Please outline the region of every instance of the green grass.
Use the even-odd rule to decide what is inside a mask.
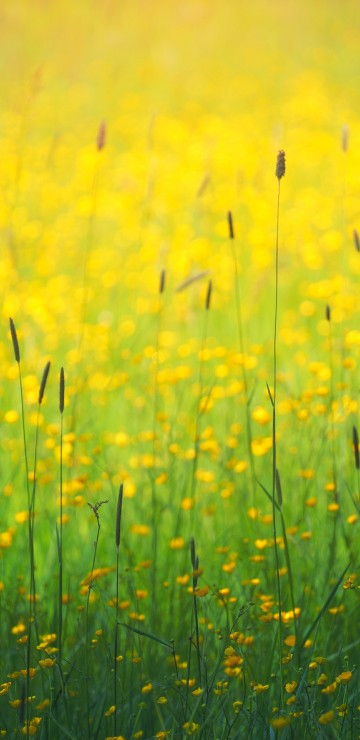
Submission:
[[[360,139],[356,68],[358,7],[352,0],[340,9],[336,2],[243,3],[194,0],[184,3],[89,3],[61,0],[33,11],[22,2],[5,3],[0,35],[7,74],[1,78],[0,137],[1,334],[0,432],[0,736],[77,739],[194,737],[211,740],[251,738],[356,738],[360,735],[359,648],[359,402],[360,316],[358,248]],[[275,173],[277,152],[285,149],[288,169],[280,185]]]

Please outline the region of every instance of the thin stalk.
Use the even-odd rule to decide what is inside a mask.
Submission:
[[[287,538],[286,527],[282,509],[282,493],[280,475],[278,469],[276,469],[276,483],[278,503],[278,510],[280,514],[283,540],[284,540],[285,557],[287,568],[289,588],[290,592],[291,604],[294,616],[295,644],[298,644],[298,634],[297,621],[295,613],[294,581],[293,579],[290,555],[288,539]]]
[[[208,320],[208,314],[211,303],[212,289],[212,282],[210,279],[208,286],[205,303],[205,310],[204,323],[200,354],[198,382],[199,388],[199,400],[195,422],[194,441],[194,453],[192,469],[191,488],[190,498],[194,499],[196,488],[196,475],[198,463],[199,451],[199,441],[200,419],[203,412],[201,405],[201,400],[203,388],[203,363],[204,365],[203,355],[207,340]]]
[[[191,560],[193,571],[192,577],[193,583],[193,603],[194,615],[195,627],[196,641],[197,661],[199,682],[199,686],[201,686],[202,680],[200,646],[199,623],[198,617],[197,602],[196,591],[198,579],[199,559],[195,552],[195,542],[194,538],[191,538],[190,543]]]
[[[81,285],[82,283],[81,302],[79,313],[79,329],[77,345],[77,359],[80,364],[83,348],[85,331],[86,317],[88,305],[88,287],[87,285],[89,256],[91,252],[94,236],[94,224],[96,215],[98,198],[98,187],[100,167],[100,155],[106,143],[106,125],[103,120],[99,128],[96,140],[96,144],[97,154],[93,172],[93,177],[91,189],[91,203],[88,221],[88,226],[83,257],[82,274]],[[78,398],[78,394],[74,394],[72,405],[71,419],[72,429],[75,429],[76,417],[76,413]],[[74,459],[75,453],[75,443],[73,446],[72,458]]]
[[[326,317],[329,326],[328,347],[330,375],[330,391],[329,406],[330,428],[331,442],[332,464],[332,471],[334,490],[334,503],[338,503],[338,486],[336,464],[335,435],[334,404],[334,376],[333,353],[332,348],[333,344],[332,339],[332,334],[331,311],[328,305],[326,307]],[[336,535],[337,519],[337,512],[334,512],[334,517],[333,521],[332,534],[329,549],[328,575],[330,576],[333,564],[336,560],[336,551],[337,539]]]
[[[117,665],[118,643],[119,610],[119,558],[121,535],[121,522],[123,498],[123,484],[121,484],[119,490],[117,506],[116,527],[115,535],[116,553],[116,620],[115,629],[114,652],[114,704],[115,708],[114,717],[114,735],[117,736]]]
[[[242,359],[241,367],[243,384],[246,404],[245,413],[248,453],[250,466],[252,493],[252,500],[254,501],[256,482],[254,459],[252,448],[252,434],[250,410],[250,403],[251,399],[249,394],[247,374],[245,364],[245,357],[242,322],[242,318],[240,294],[239,282],[240,276],[237,253],[234,241],[235,237],[232,214],[229,210],[228,214],[229,236],[231,241],[234,270],[235,297],[237,320],[239,348]]]
[[[333,481],[335,488],[334,494],[336,503],[338,499],[338,494],[337,487],[338,483],[337,478],[336,461],[335,438],[334,400],[335,397],[334,392],[334,374],[333,351],[332,326],[331,317],[331,311],[328,305],[326,307],[326,318],[329,326],[328,343],[329,364],[330,372],[330,390],[329,407],[330,425],[331,441],[332,463],[332,467]]]
[[[360,465],[359,444],[359,440],[357,428],[356,426],[353,426],[352,435],[354,454],[354,460],[356,472],[357,484],[357,495],[356,508],[359,508],[360,504],[360,482],[359,473]]]
[[[278,180],[277,209],[276,222],[276,243],[275,266],[275,298],[274,321],[273,346],[273,390],[270,394],[270,400],[272,400],[272,505],[273,531],[277,588],[278,602],[278,610],[279,626],[278,630],[279,648],[280,689],[281,703],[281,707],[283,707],[284,701],[284,696],[282,656],[282,606],[281,589],[279,569],[279,557],[277,543],[276,514],[276,504],[275,497],[276,489],[277,455],[276,432],[276,413],[277,391],[277,340],[278,306],[279,260],[279,225],[280,203],[280,182],[285,173],[285,153],[281,150],[278,154],[275,173]]]
[[[62,655],[63,633],[63,616],[62,612],[63,602],[63,415],[64,407],[65,385],[64,369],[61,367],[60,374],[59,399],[60,423],[60,490],[59,513],[59,526],[58,549],[59,571],[58,611],[59,646],[59,660],[60,672],[62,676]]]
[[[28,728],[30,721],[30,702],[27,700],[30,695],[30,665],[33,615],[31,598],[33,578],[32,573],[33,573],[32,564],[33,559],[32,538],[31,498],[29,472],[29,466],[27,446],[25,422],[25,415],[20,352],[16,328],[12,318],[9,318],[10,329],[14,353],[18,368],[22,425],[23,444],[25,464],[28,511],[28,537],[29,559],[29,602],[28,631],[26,647],[26,694],[25,698],[26,706],[26,723]]]
[[[97,522],[97,532],[94,544],[94,552],[90,574],[87,580],[88,590],[87,594],[85,620],[85,652],[84,659],[85,671],[86,693],[87,734],[88,740],[92,738],[91,732],[90,711],[89,675],[89,659],[88,652],[89,630],[89,612],[90,594],[93,583],[93,575],[94,571],[101,526],[100,525],[100,519],[98,511],[101,505],[109,501],[101,501],[94,505],[87,503],[93,512]]]
[[[87,280],[88,262],[89,256],[92,246],[94,234],[94,223],[97,207],[100,164],[99,155],[104,147],[106,139],[106,124],[102,121],[97,135],[96,144],[98,155],[95,162],[93,175],[93,179],[91,191],[91,205],[88,223],[88,231],[83,258],[82,279],[82,305],[81,309],[79,333],[78,344],[78,352],[80,356],[84,335],[88,301]]]
[[[165,287],[165,272],[163,269],[160,276],[158,305],[157,316],[157,327],[156,331],[155,354],[154,381],[153,388],[153,443],[152,447],[153,461],[153,467],[150,474],[151,486],[151,501],[152,523],[152,559],[151,582],[152,605],[151,612],[151,624],[153,622],[157,607],[156,589],[157,579],[157,560],[158,538],[158,511],[156,491],[155,474],[156,440],[156,424],[157,420],[159,396],[158,379],[159,356],[160,348],[160,338],[163,310],[163,295]]]

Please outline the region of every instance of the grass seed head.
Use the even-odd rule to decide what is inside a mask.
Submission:
[[[159,288],[159,292],[161,295],[164,291],[165,287],[165,279],[166,273],[164,269],[161,271],[160,278]]]
[[[285,158],[285,151],[283,150],[279,150],[277,157],[276,168],[275,174],[279,181],[285,174],[286,167]]]
[[[106,122],[102,121],[99,128],[96,141],[98,151],[100,151],[104,148],[106,140]]]
[[[353,435],[352,433],[353,438],[354,456],[356,469],[360,468],[359,447],[359,441],[357,429],[354,425],[353,430]]]
[[[20,354],[18,340],[15,326],[13,321],[11,317],[9,320],[10,322],[10,328],[15,358],[17,363],[20,363]]]
[[[206,310],[209,310],[211,302],[212,288],[212,281],[210,280],[208,284],[208,288],[206,298]]]
[[[229,235],[230,239],[234,239],[234,233],[233,220],[231,211],[228,211],[228,217]]]
[[[355,228],[353,231],[353,236],[356,250],[359,252],[360,252],[360,238],[357,230]]]
[[[41,405],[43,398],[47,381],[48,376],[50,368],[50,361],[48,361],[44,369],[43,374],[41,381],[39,392],[38,402],[39,406]]]
[[[116,537],[115,535],[116,543],[116,548],[119,549],[120,545],[121,520],[122,511],[123,493],[123,484],[121,484],[119,490],[117,506],[116,527]]]
[[[196,558],[195,551],[195,541],[193,537],[191,537],[190,542],[190,547],[191,561],[193,569],[195,569],[195,562]]]
[[[60,371],[59,395],[59,409],[61,414],[63,413],[64,409],[64,401],[65,387],[64,368],[62,367]]]

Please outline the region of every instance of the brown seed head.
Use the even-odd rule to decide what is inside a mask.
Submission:
[[[195,569],[196,554],[195,553],[195,541],[193,537],[191,537],[190,542],[190,549],[191,561],[193,569]]]
[[[353,430],[353,443],[354,451],[355,465],[356,469],[360,469],[359,448],[359,441],[357,429],[354,425]]]
[[[20,363],[20,353],[17,335],[15,326],[13,321],[12,318],[9,319],[10,323],[10,328],[13,346],[14,351],[15,359],[17,363]]]
[[[232,212],[230,211],[228,211],[228,217],[229,235],[230,239],[234,239],[234,230],[233,223]]]
[[[165,280],[166,274],[164,268],[161,272],[160,277],[159,289],[159,293],[162,294],[164,292],[165,286]]]
[[[353,236],[356,250],[359,252],[360,252],[360,239],[358,231],[355,228],[353,231]]]
[[[115,537],[116,543],[116,548],[119,549],[120,545],[121,522],[122,509],[123,497],[123,484],[121,484],[119,490],[117,506],[116,527]]]
[[[65,385],[64,368],[62,367],[60,371],[60,375],[59,394],[59,409],[61,414],[63,413],[64,409],[64,403]]]
[[[102,121],[99,128],[97,137],[96,142],[98,151],[100,151],[104,148],[106,139],[106,122]]]
[[[206,310],[209,310],[211,302],[212,288],[212,281],[210,280],[208,284],[208,288],[206,298]]]
[[[41,381],[39,392],[38,402],[39,406],[41,405],[43,398],[47,381],[48,376],[50,368],[50,361],[48,361],[44,369]]]
[[[286,168],[285,161],[285,151],[283,150],[279,150],[277,157],[276,168],[275,174],[279,181],[285,174],[285,170]]]

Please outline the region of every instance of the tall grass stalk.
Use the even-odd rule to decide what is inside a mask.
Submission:
[[[338,504],[339,495],[338,490],[338,481],[336,463],[335,430],[334,407],[335,402],[334,385],[333,341],[332,336],[331,308],[327,304],[325,313],[328,324],[328,352],[329,358],[330,380],[329,409],[328,407],[329,421],[329,432],[331,443],[332,479],[332,483],[334,487],[333,498],[334,503]],[[328,576],[330,579],[333,566],[336,559],[337,541],[336,533],[337,527],[337,512],[334,510],[332,526],[332,536],[329,545]]]
[[[352,435],[354,455],[354,460],[356,472],[357,486],[357,500],[353,498],[354,501],[356,501],[357,507],[359,510],[360,504],[360,484],[359,473],[360,465],[359,442],[359,438],[357,428],[356,426],[353,426]]]
[[[38,448],[39,426],[40,412],[50,368],[50,362],[47,362],[43,372],[39,390],[37,416],[35,434],[34,456],[34,460],[32,476],[32,491],[30,503],[29,515],[31,536],[30,559],[32,578],[31,576],[30,598],[30,602],[33,601],[33,617],[35,621],[35,628],[37,633],[36,612],[36,594],[35,571],[34,540],[35,512],[35,501],[37,482],[37,462]]]
[[[278,628],[279,650],[279,658],[281,707],[283,707],[284,700],[283,691],[282,639],[282,607],[281,588],[279,568],[279,558],[277,542],[276,515],[276,503],[275,496],[276,492],[277,470],[276,410],[277,396],[277,336],[278,314],[278,295],[279,273],[279,230],[280,200],[281,180],[285,173],[285,152],[280,150],[277,157],[276,168],[275,174],[278,181],[277,208],[276,215],[276,240],[275,263],[275,297],[274,320],[273,345],[273,389],[271,394],[269,389],[270,399],[272,403],[272,510],[275,559],[278,603],[278,611],[279,623]]]
[[[256,482],[254,458],[252,447],[252,433],[250,409],[251,397],[249,393],[248,379],[247,375],[245,361],[246,363],[243,334],[243,327],[241,306],[240,289],[239,283],[240,279],[240,274],[235,241],[235,236],[233,218],[231,211],[228,211],[228,217],[229,235],[231,243],[234,268],[234,279],[235,297],[237,321],[239,349],[241,356],[241,369],[245,398],[245,414],[248,454],[250,465],[252,501],[254,501],[256,486]]]
[[[155,463],[157,450],[157,422],[159,399],[158,374],[160,346],[160,338],[163,310],[163,296],[165,288],[165,270],[162,270],[160,276],[158,302],[156,335],[155,348],[155,360],[153,390],[153,442],[152,446],[153,466],[150,470],[151,494],[151,519],[152,541],[151,599],[152,606],[151,621],[152,623],[156,614],[157,602],[157,563],[158,541],[158,517],[159,515],[156,491],[156,467]]]
[[[31,709],[29,700],[30,694],[30,672],[33,612],[34,607],[33,596],[35,589],[34,556],[32,519],[32,498],[30,486],[30,476],[28,452],[26,434],[24,400],[21,366],[20,351],[16,328],[12,318],[10,318],[10,329],[15,359],[18,366],[22,427],[26,480],[28,511],[28,538],[29,560],[29,601],[28,624],[28,630],[26,646],[26,693],[25,697],[26,707],[26,723],[29,727]]]
[[[63,531],[63,417],[65,398],[65,381],[64,368],[62,367],[60,371],[59,392],[60,429],[60,457],[59,512],[59,525],[57,529],[58,539],[59,584],[58,589],[58,626],[59,660],[60,674],[62,670],[63,620]]]
[[[199,450],[200,419],[204,411],[202,395],[203,391],[203,381],[204,353],[207,341],[208,323],[208,315],[211,304],[212,292],[212,281],[209,279],[205,301],[205,312],[200,354],[199,365],[198,385],[199,389],[199,399],[196,414],[194,436],[194,453],[191,477],[190,498],[194,501],[197,480],[196,475],[198,466]]]
[[[328,354],[329,358],[330,380],[329,411],[331,445],[332,471],[332,475],[334,487],[334,498],[337,503],[338,497],[338,485],[336,463],[335,432],[335,422],[334,405],[335,401],[334,386],[334,373],[333,350],[332,323],[331,320],[331,310],[328,304],[325,311],[326,318],[328,325]]]
[[[89,257],[91,253],[94,237],[94,224],[96,215],[98,198],[98,188],[100,168],[100,155],[105,146],[107,129],[104,121],[100,125],[96,139],[96,146],[97,154],[94,166],[90,197],[90,209],[89,211],[87,233],[84,248],[81,281],[81,303],[79,313],[79,324],[77,344],[77,359],[80,364],[83,350],[88,304],[88,267]],[[72,404],[71,419],[72,429],[74,430],[76,423],[76,413],[79,394],[74,394]],[[75,455],[75,445],[74,443],[72,455],[73,459]]]
[[[116,621],[115,628],[114,651],[114,704],[115,708],[114,717],[114,735],[117,736],[117,716],[118,712],[117,701],[117,667],[118,663],[117,659],[118,655],[118,638],[119,616],[119,559],[121,536],[121,526],[123,497],[123,484],[121,484],[118,495],[116,519],[115,537],[116,551]]]
[[[192,577],[193,608],[195,626],[196,646],[197,660],[198,674],[199,686],[201,687],[202,682],[201,661],[200,646],[199,623],[197,605],[197,598],[196,593],[198,578],[199,558],[196,554],[195,543],[193,536],[190,541],[190,546],[191,562],[193,570]]]
[[[84,659],[85,673],[86,695],[86,704],[87,716],[86,720],[87,728],[87,734],[88,740],[92,739],[91,730],[90,699],[89,682],[90,680],[89,671],[89,613],[90,595],[93,585],[94,578],[93,577],[95,566],[96,558],[101,526],[100,523],[99,509],[103,504],[108,503],[109,500],[97,502],[95,505],[88,503],[94,515],[97,523],[97,529],[96,538],[94,542],[94,550],[90,574],[86,579],[88,588],[86,602],[85,625],[85,650]]]
[[[87,286],[88,270],[88,263],[89,257],[92,247],[94,235],[94,223],[96,215],[98,196],[98,189],[100,166],[100,155],[105,146],[106,140],[106,125],[104,120],[100,125],[96,139],[96,144],[97,154],[94,166],[92,186],[91,189],[91,203],[88,221],[88,231],[84,251],[82,273],[82,302],[80,318],[78,345],[78,352],[80,356],[83,342],[86,320],[86,315],[88,303],[88,290]]]
[[[290,554],[285,522],[282,509],[282,501],[283,503],[282,491],[280,475],[278,469],[276,469],[276,484],[278,504],[278,510],[280,515],[282,531],[282,535],[284,543],[285,559],[286,563],[290,595],[291,603],[293,614],[295,638],[295,644],[298,645],[298,629],[297,620],[295,612],[294,580],[293,578]]]

